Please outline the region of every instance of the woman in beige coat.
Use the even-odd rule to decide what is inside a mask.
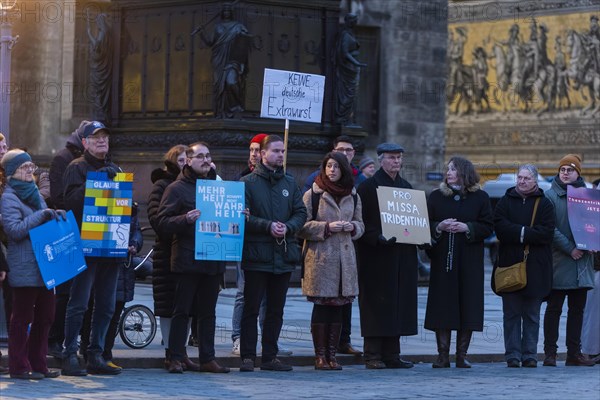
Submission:
[[[303,293],[314,305],[311,320],[311,329],[315,350],[315,370],[342,370],[336,360],[335,355],[341,331],[342,315],[342,306],[351,303],[358,294],[357,263],[353,241],[361,237],[364,232],[360,199],[356,193],[351,167],[346,157],[342,153],[331,152],[326,155],[321,165],[320,172],[310,190],[304,194],[303,200],[307,209],[308,219],[298,236],[306,240],[304,249],[305,255],[302,285]]]

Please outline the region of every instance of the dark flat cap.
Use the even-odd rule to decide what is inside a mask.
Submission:
[[[401,146],[395,143],[386,142],[381,144],[377,146],[376,151],[378,155],[380,155],[384,153],[399,153],[404,152],[404,148]]]

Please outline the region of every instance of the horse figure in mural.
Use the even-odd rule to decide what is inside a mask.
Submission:
[[[583,97],[587,100],[588,96],[583,92],[584,88],[588,88],[589,99],[589,103],[581,112],[582,116],[590,112],[590,116],[595,116],[600,110],[600,74],[594,62],[590,62],[593,56],[585,44],[587,39],[581,34],[573,30],[569,30],[567,34],[567,39],[566,44],[570,55],[569,64],[567,71],[568,77],[574,81],[573,88],[581,91]]]
[[[521,43],[517,38],[513,38],[514,33],[518,34],[518,26],[514,25],[511,29],[511,38],[506,42],[498,42],[493,45],[491,58],[495,60],[496,74],[500,91],[506,93],[504,101],[495,96],[497,101],[502,103],[505,111],[518,109],[519,101],[523,103],[525,112],[533,111],[532,105],[537,99],[541,99],[545,106],[540,112],[546,112],[554,108],[556,92],[556,72],[554,66],[546,56],[546,34],[547,30],[545,26],[540,28],[540,39],[538,43],[536,24],[532,24],[532,34],[529,42]],[[503,46],[507,47],[505,51]]]
[[[481,47],[477,47],[473,52],[474,60],[472,65],[461,65],[456,73],[460,75],[458,80],[451,79],[449,86],[452,90],[448,95],[448,101],[450,102],[458,95],[458,99],[454,111],[455,114],[460,115],[471,112],[473,109],[476,114],[478,111],[487,112],[490,110],[490,104],[487,92],[489,88],[489,83],[487,79],[488,68],[486,51]],[[466,102],[467,108],[464,112],[460,110],[460,106],[463,100]]]

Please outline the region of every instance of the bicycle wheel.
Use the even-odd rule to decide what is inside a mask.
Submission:
[[[157,325],[155,316],[149,308],[143,305],[138,304],[126,308],[121,317],[119,327],[119,333],[122,340],[128,347],[135,349],[140,349],[149,345],[155,337],[157,330]]]

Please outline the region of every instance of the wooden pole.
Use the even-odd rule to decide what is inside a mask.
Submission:
[[[285,119],[284,139],[284,159],[283,164],[284,172],[286,171],[288,147],[289,126],[289,120]]]

